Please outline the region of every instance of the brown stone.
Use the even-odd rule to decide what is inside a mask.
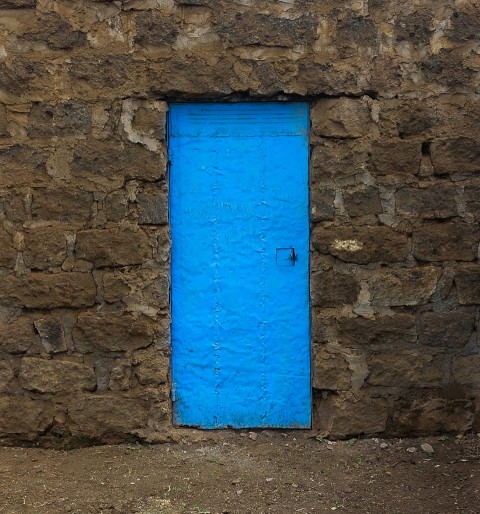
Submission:
[[[93,193],[73,188],[39,188],[33,190],[31,210],[33,219],[38,220],[69,222],[87,221],[91,218],[93,205]]]
[[[406,174],[414,175],[418,174],[421,160],[421,145],[418,141],[412,140],[393,139],[391,140],[377,142],[372,145],[371,156],[371,163],[376,174],[381,175]]]
[[[457,215],[457,208],[455,200],[456,192],[455,185],[439,183],[424,188],[404,187],[397,192],[396,197],[396,207],[398,215],[413,218],[417,217],[431,219],[440,218],[449,218]]]
[[[381,214],[383,211],[378,188],[371,185],[360,190],[349,193],[344,191],[343,196],[344,205],[349,216],[353,217],[377,214]]]
[[[118,222],[122,220],[127,216],[128,206],[128,200],[127,193],[123,190],[118,190],[120,191],[115,191],[107,195],[105,202],[106,212],[107,218],[109,221]]]
[[[0,137],[4,137],[9,135],[8,129],[6,109],[4,105],[0,104]]]
[[[365,264],[371,262],[396,262],[405,260],[407,255],[407,237],[387,227],[379,226],[348,226],[344,227],[316,227],[313,232],[312,237],[314,248],[322,253],[332,255],[344,261]]]
[[[140,384],[147,386],[156,386],[167,383],[170,366],[170,361],[169,357],[161,353],[154,348],[150,348],[134,352],[133,362],[134,366],[133,371]]]
[[[476,259],[480,237],[479,226],[475,224],[455,223],[444,223],[440,224],[428,224],[414,230],[412,238],[412,247],[413,255],[417,260],[424,261],[440,262],[449,260],[472,261]]]
[[[313,389],[325,389],[338,391],[351,389],[352,385],[352,375],[347,358],[347,352],[329,346],[319,345],[315,345],[313,352]]]
[[[156,186],[145,186],[140,193],[137,194],[136,198],[136,202],[138,210],[138,220],[139,224],[144,224],[163,225],[168,223],[168,193],[165,187]]]
[[[38,435],[48,429],[53,422],[53,405],[49,402],[41,400],[32,400],[28,398],[20,396],[12,396],[0,398],[0,435],[18,434],[30,439]]]
[[[26,32],[23,36],[24,40],[39,43],[43,43],[53,50],[67,50],[79,47],[85,45],[87,41],[86,34],[82,32],[73,29],[72,25],[66,21],[54,12],[49,12],[47,16],[40,16],[38,25]]]
[[[149,244],[147,235],[141,230],[136,231],[125,228],[108,228],[110,229],[88,230],[78,232],[75,249],[75,254],[78,259],[86,260],[92,262],[96,267],[111,266],[119,266],[141,264],[152,257],[152,250]]]
[[[67,307],[71,308],[91,306],[95,303],[96,293],[96,286],[91,274],[87,273],[59,273],[53,274],[39,273],[23,276],[6,275],[0,276],[0,303],[4,305],[31,308],[50,308]]]
[[[351,275],[345,275],[331,271],[323,273],[316,273],[311,276],[311,297],[313,306],[324,308],[338,307],[347,304],[352,304],[356,301],[360,288],[358,283],[355,277]]]
[[[135,76],[135,73],[130,74],[134,68],[132,61],[132,56],[115,54],[109,55],[91,55],[73,54],[69,62],[68,71],[72,85],[78,86],[78,82],[82,83],[87,82],[88,87],[97,89],[101,87],[111,88],[124,86],[128,81],[131,75]],[[101,74],[97,70],[102,70]]]
[[[127,391],[130,387],[130,382],[132,371],[131,361],[128,359],[116,359],[112,367],[110,374],[109,385],[109,389],[113,391]]]
[[[13,238],[11,234],[4,229],[0,228],[0,246],[1,250],[0,255],[0,267],[14,268],[16,262],[17,252],[13,244]]]
[[[465,265],[459,267],[454,277],[454,281],[456,286],[458,298],[461,305],[469,305],[480,304],[480,267],[477,265]]]
[[[310,190],[310,220],[313,222],[317,222],[325,220],[333,220],[335,213],[334,203],[335,197],[335,190],[328,188],[321,188],[317,186]]]
[[[79,135],[87,133],[91,128],[91,108],[85,101],[79,100],[73,100],[56,104],[44,103],[38,103],[34,104],[29,115],[28,128],[28,133],[30,137],[45,137],[58,136]]]
[[[438,398],[437,399],[405,401],[396,402],[391,424],[388,430],[392,435],[401,436],[423,435],[447,433],[460,433],[465,432],[471,429],[474,417],[474,407],[472,402],[468,400],[449,400]]]
[[[116,351],[133,350],[146,347],[152,343],[155,330],[155,325],[152,319],[146,317],[141,315],[137,316],[119,311],[100,311],[98,312],[87,312],[79,314],[77,324],[74,329],[73,336],[75,349],[83,353],[88,353],[99,350]]]
[[[374,270],[371,274],[368,280],[369,288],[372,298],[372,303],[379,306],[398,306],[421,305],[427,303],[436,289],[438,278],[440,274],[440,270],[434,267],[423,267],[421,268],[395,269]]]
[[[330,394],[325,398],[320,400],[318,407],[318,419],[319,429],[334,438],[344,438],[350,435],[382,433],[385,430],[388,413],[388,405],[386,400],[382,398],[370,398],[367,393],[360,394],[356,393],[343,392],[338,394]]]
[[[46,167],[47,156],[44,151],[26,146],[18,144],[11,147],[5,148],[0,148],[0,188],[11,187],[31,186],[37,183],[43,183],[47,180]]]
[[[33,8],[36,6],[37,0],[0,0],[0,9],[12,9],[29,8]]]
[[[57,318],[49,317],[51,318],[36,319],[34,322],[35,327],[40,336],[42,345],[46,353],[57,353],[67,351],[67,342],[63,324],[61,320]]]
[[[358,138],[366,135],[373,128],[373,122],[369,104],[363,99],[338,98],[340,99],[321,99],[316,102],[311,112],[312,128],[314,134],[321,137],[338,138]]]
[[[420,325],[418,342],[424,345],[457,348],[465,346],[469,341],[474,329],[475,316],[473,311],[457,311],[453,312],[425,312],[420,315]]]
[[[26,389],[42,393],[58,393],[67,394],[80,391],[93,391],[96,386],[96,379],[93,369],[83,364],[75,362],[60,360],[50,360],[34,357],[23,357],[21,364],[19,376],[21,385]]]
[[[339,342],[343,345],[348,346],[369,345],[386,345],[394,347],[411,344],[416,342],[416,323],[415,316],[410,314],[395,313],[393,316],[383,316],[372,319],[368,319],[361,317],[349,318],[351,317],[341,317],[337,320],[337,324],[339,332]]]
[[[480,389],[480,355],[476,354],[477,355],[467,355],[455,357],[453,361],[452,370],[452,374],[454,379],[457,383],[472,389]]]
[[[434,141],[431,145],[431,158],[435,174],[442,175],[452,173],[475,173],[480,171],[480,144],[477,139],[463,138]]]
[[[373,353],[368,357],[367,362],[370,369],[370,374],[367,380],[370,385],[389,387],[418,388],[441,387],[443,376],[443,358],[439,351],[432,350],[408,349],[399,351],[390,351],[387,353]]]
[[[170,45],[175,42],[178,32],[178,28],[172,17],[163,14],[157,11],[147,11],[139,14],[136,18],[136,32],[135,43],[141,45]]]
[[[0,352],[6,352],[12,354],[20,354],[27,351],[38,341],[38,337],[34,330],[33,320],[28,317],[21,317],[11,322],[0,322]]]
[[[4,392],[8,390],[10,381],[14,378],[14,371],[10,363],[4,360],[0,361],[0,392]]]
[[[480,185],[473,183],[468,183],[464,185],[464,189],[463,200],[465,204],[465,209],[466,213],[472,215],[478,221],[480,221]]]
[[[42,270],[57,266],[61,266],[65,259],[67,254],[67,249],[66,234],[57,228],[47,227],[41,227],[33,229],[27,230],[24,236],[24,240],[25,248],[23,252],[23,257],[25,265],[31,269]]]

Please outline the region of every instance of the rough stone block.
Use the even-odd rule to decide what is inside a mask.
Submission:
[[[419,334],[418,339],[419,343],[428,346],[435,346],[453,348],[459,348],[465,346],[469,341],[474,329],[475,316],[473,311],[457,311],[453,312],[426,312],[421,314],[419,320]]]
[[[149,346],[153,341],[155,329],[155,324],[153,320],[142,315],[138,316],[117,311],[100,311],[98,312],[87,312],[79,314],[77,324],[74,329],[73,334],[74,345],[76,350],[83,353],[89,353],[95,351],[120,351],[133,350]]]
[[[96,296],[96,286],[91,273],[58,273],[54,274],[40,273],[35,273],[25,276],[5,275],[0,277],[0,305],[13,306],[31,308],[85,307],[94,305]]]
[[[351,389],[352,385],[352,374],[347,357],[348,352],[335,348],[322,345],[315,345],[313,353],[313,389],[344,391]]]
[[[128,199],[126,191],[122,190],[114,191],[107,195],[105,202],[106,214],[108,221],[118,222],[123,220],[127,216],[128,208]]]
[[[154,348],[150,348],[134,352],[133,361],[134,366],[133,371],[140,384],[147,386],[158,386],[167,382],[170,365],[170,361],[169,357],[161,353]]]
[[[413,256],[418,260],[422,261],[439,262],[452,260],[465,261],[472,261],[476,259],[480,237],[479,229],[477,224],[453,223],[443,223],[441,224],[428,224],[414,230],[412,238],[412,244]]]
[[[435,174],[442,175],[452,173],[475,173],[480,171],[480,145],[479,140],[462,137],[457,139],[433,141],[430,148],[432,162]]]
[[[79,100],[73,100],[56,104],[44,103],[38,103],[34,104],[29,115],[28,124],[28,135],[31,137],[44,137],[59,136],[80,135],[89,132],[91,128],[92,114],[90,106],[85,101]]]
[[[457,215],[457,208],[455,200],[456,192],[454,184],[449,183],[447,184],[434,184],[424,188],[404,187],[399,190],[396,195],[396,209],[398,215],[410,218],[415,218],[440,219],[453,217]]]
[[[477,355],[467,355],[455,357],[453,362],[452,369],[453,379],[459,384],[474,389],[480,389],[480,355],[476,354]]]
[[[343,198],[344,206],[349,216],[354,217],[360,216],[381,214],[383,211],[378,188],[372,186],[368,186],[363,189],[352,192],[343,192]]]
[[[13,238],[11,234],[4,229],[0,227],[0,246],[1,250],[0,255],[0,267],[14,268],[16,262],[17,252],[13,244]]]
[[[72,85],[77,88],[79,83],[86,82],[89,88],[95,88],[98,92],[98,88],[104,87],[109,88],[119,88],[127,84],[131,76],[135,76],[134,67],[131,55],[123,55],[119,54],[115,55],[97,55],[73,54],[69,61],[68,74]],[[98,70],[102,70],[100,74]]]
[[[463,200],[465,205],[465,209],[466,213],[471,215],[478,221],[480,221],[480,185],[473,183],[466,183],[464,186]]]
[[[50,353],[66,352],[68,348],[63,324],[61,320],[57,318],[50,317],[50,318],[35,319],[34,325],[41,338],[41,342],[45,352]]]
[[[4,105],[0,104],[0,137],[3,137],[8,136],[9,132],[8,131],[7,116],[6,112],[7,113],[6,109]]]
[[[37,0],[0,0],[0,9],[12,9],[31,8],[35,8],[36,6]]]
[[[46,171],[47,154],[42,150],[36,149],[23,145],[18,144],[13,146],[5,148],[0,148],[0,188],[28,186],[29,187],[35,184],[47,182],[48,178]]]
[[[311,293],[312,305],[317,307],[326,308],[339,307],[346,304],[352,304],[356,301],[360,288],[356,278],[350,275],[345,275],[330,271],[323,273],[317,273],[312,275],[311,280]]]
[[[10,363],[4,360],[0,361],[0,392],[4,392],[8,390],[10,381],[14,378],[14,371]]]
[[[313,222],[317,222],[325,220],[333,220],[335,213],[334,203],[335,197],[335,190],[328,188],[321,188],[317,186],[310,190],[310,220]]]
[[[168,194],[165,188],[161,188],[157,186],[147,186],[136,196],[136,200],[138,211],[138,220],[139,224],[143,224],[164,225],[168,223]]]
[[[4,352],[12,354],[19,354],[24,353],[30,349],[38,340],[38,336],[34,330],[33,320],[28,317],[22,317],[10,322],[0,322],[0,352]]]
[[[132,371],[131,361],[128,359],[116,359],[112,367],[110,374],[109,385],[109,389],[113,391],[127,391],[130,387],[130,382]]]
[[[93,369],[83,364],[75,362],[60,360],[50,360],[34,357],[25,357],[22,359],[19,376],[20,383],[25,389],[43,393],[57,393],[68,394],[80,391],[93,391],[96,386],[96,379]]]
[[[339,341],[343,346],[376,345],[387,345],[393,347],[398,347],[405,345],[416,343],[416,320],[414,315],[408,314],[397,313],[393,316],[383,316],[372,319],[368,319],[361,317],[349,318],[351,317],[340,317],[337,321],[337,325],[339,332]]]
[[[392,269],[376,270],[372,272],[368,280],[369,290],[371,294],[373,304],[379,306],[398,306],[421,305],[426,304],[436,289],[438,277],[440,276],[440,270],[434,267],[417,267],[419,268],[399,269]]]
[[[141,264],[152,257],[152,250],[149,244],[147,235],[141,230],[136,231],[125,228],[111,228],[107,229],[95,229],[82,231],[78,232],[76,241],[75,254],[78,259],[86,260],[92,262],[96,267],[111,266],[120,266]]]
[[[395,140],[381,141],[373,144],[371,152],[371,162],[374,170],[377,175],[383,175],[406,174],[414,175],[418,174],[422,155],[420,141],[396,139]]]
[[[28,398],[19,396],[8,397],[0,398],[0,435],[18,434],[29,439],[33,438],[46,430],[53,422],[53,405],[49,402],[41,400],[32,400]]]
[[[385,430],[388,413],[388,405],[386,400],[381,398],[371,398],[365,393],[361,394],[344,392],[339,394],[332,394],[321,400],[318,406],[318,421],[319,429],[334,438],[343,438],[353,435],[363,434],[367,435],[371,434],[380,433]]]
[[[316,102],[311,112],[312,128],[314,134],[321,137],[338,138],[358,138],[366,135],[373,128],[374,124],[368,102],[363,99],[337,98],[339,99],[321,99]]]
[[[454,281],[456,286],[458,298],[461,305],[469,305],[480,304],[480,268],[476,265],[465,265],[459,267],[454,277]]]
[[[416,388],[441,387],[443,376],[443,356],[437,351],[433,350],[406,349],[400,351],[385,353],[373,353],[368,356],[367,362],[370,369],[370,374],[367,380],[370,385],[389,387]]]
[[[54,12],[49,12],[48,15],[41,16],[37,25],[23,34],[22,39],[36,43],[43,43],[53,50],[70,50],[85,45],[87,41],[86,33],[74,29],[71,24]]]
[[[414,400],[411,402],[402,401],[396,402],[392,419],[388,432],[392,435],[401,436],[424,435],[448,433],[460,433],[465,432],[471,429],[474,417],[474,407],[472,402],[468,400],[449,400],[438,398],[439,399],[419,400]]]
[[[387,227],[379,226],[349,226],[337,227],[316,227],[313,232],[312,239],[314,248],[322,253],[332,255],[344,261],[365,264],[372,262],[397,262],[405,260],[407,255],[407,237]]]
[[[135,43],[143,46],[148,45],[152,45],[156,46],[161,45],[170,45],[175,42],[178,32],[178,28],[173,18],[158,11],[147,11],[139,14],[136,18],[136,32]]]
[[[33,229],[27,230],[24,237],[25,248],[23,252],[23,257],[25,265],[31,269],[42,270],[57,266],[61,266],[67,255],[67,245],[65,233],[57,228],[47,227],[41,227]]]
[[[38,188],[33,190],[31,210],[33,220],[39,220],[69,222],[74,222],[87,221],[92,217],[93,199],[93,193],[73,188],[58,188],[52,189],[48,188]]]

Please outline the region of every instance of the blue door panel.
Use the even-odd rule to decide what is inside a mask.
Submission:
[[[308,267],[309,244],[308,199],[308,105],[300,103],[239,103],[235,104],[174,104],[170,106],[169,130],[170,186],[170,218],[172,233],[172,374],[175,423],[205,428],[236,427],[310,427],[311,414]]]

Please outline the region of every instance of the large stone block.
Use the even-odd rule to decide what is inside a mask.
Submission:
[[[64,326],[61,319],[53,317],[43,318],[34,320],[34,325],[40,336],[43,349],[48,353],[59,353],[67,351],[68,347]]]
[[[423,435],[449,433],[460,433],[465,432],[471,429],[474,417],[474,406],[472,402],[468,400],[450,400],[438,398],[423,400],[418,399],[410,402],[406,401],[399,401],[395,403],[393,416],[388,431],[391,435],[402,436]]]
[[[94,305],[96,296],[96,286],[91,273],[59,273],[53,274],[39,273],[23,276],[6,275],[0,276],[0,304],[7,306],[13,306],[31,308],[85,307]]]
[[[334,438],[344,438],[352,435],[381,433],[385,430],[388,413],[388,405],[386,400],[382,398],[370,398],[367,393],[361,394],[344,392],[339,394],[331,394],[326,397],[321,399],[318,405],[317,413],[319,430]]]
[[[314,345],[313,354],[313,388],[325,390],[345,391],[352,389],[352,383],[353,369],[351,369],[348,359],[351,352],[326,345]]]
[[[400,313],[396,313],[392,316],[383,316],[372,319],[368,319],[361,317],[340,317],[337,321],[337,325],[339,333],[339,342],[345,346],[387,345],[393,347],[412,344],[416,342],[416,320],[414,315]]]
[[[86,260],[92,262],[96,267],[111,266],[120,266],[141,264],[152,257],[152,250],[149,244],[147,235],[141,230],[136,231],[125,228],[110,228],[106,229],[95,229],[82,231],[78,232],[75,247],[75,254],[78,259]]]
[[[480,185],[475,183],[469,182],[464,185],[463,201],[464,201],[466,213],[473,216],[477,221],[480,221]]]
[[[0,352],[4,352],[12,354],[22,354],[29,350],[39,339],[37,334],[35,333],[33,321],[30,317],[22,317],[10,322],[0,322]]]
[[[31,269],[42,270],[57,266],[61,266],[67,255],[67,246],[66,235],[61,229],[50,227],[40,227],[27,230],[24,236],[24,240],[25,248],[23,252],[23,257],[25,265]]]
[[[480,145],[479,140],[461,137],[457,139],[433,141],[431,145],[431,157],[435,175],[442,175],[452,173],[475,173],[480,171]]]
[[[161,45],[170,45],[175,42],[178,32],[178,28],[173,18],[158,11],[145,11],[136,16],[136,32],[135,43],[141,45],[152,45],[156,46]]]
[[[312,237],[314,248],[322,253],[332,255],[344,261],[365,264],[372,262],[396,262],[405,260],[407,255],[407,237],[387,227],[381,226],[334,226],[330,227],[316,227],[313,232]]]
[[[452,366],[452,374],[454,379],[457,383],[470,388],[478,390],[480,389],[480,355],[476,354],[477,355],[468,355],[455,357]]]
[[[11,363],[5,360],[0,360],[0,393],[5,392],[8,390],[10,382],[13,379],[15,374],[13,369]]]
[[[374,170],[377,175],[385,175],[406,174],[415,175],[419,172],[421,157],[421,145],[419,141],[396,139],[394,140],[381,141],[372,144],[371,155],[371,162]]]
[[[470,261],[476,260],[480,238],[480,232],[477,224],[454,223],[443,223],[441,224],[428,224],[414,230],[412,237],[412,246],[413,256],[420,261],[440,262],[449,260]]]
[[[122,351],[133,350],[149,346],[153,341],[155,330],[155,323],[152,319],[142,315],[137,316],[119,311],[82,312],[78,317],[78,321],[73,332],[73,338],[75,349],[80,352],[87,353],[98,351]]]
[[[33,190],[31,207],[32,219],[39,220],[69,222],[75,222],[86,221],[90,219],[92,215],[93,201],[93,193],[73,188],[37,188]]]
[[[0,0],[0,9],[12,9],[29,8],[33,8],[36,6],[37,0]]]
[[[134,366],[133,371],[140,384],[147,386],[157,386],[167,383],[170,366],[170,361],[169,357],[161,353],[154,348],[150,348],[134,352],[133,361]]]
[[[468,311],[442,312],[426,312],[421,314],[419,318],[419,334],[418,339],[419,343],[428,346],[435,346],[453,348],[459,348],[465,346],[469,341],[474,329],[475,315],[473,311]]]
[[[388,351],[388,353],[379,353],[373,352],[368,356],[367,363],[370,369],[370,374],[367,380],[370,385],[389,387],[418,388],[441,387],[443,376],[443,357],[439,351],[431,350],[409,349],[394,351]]]
[[[436,289],[438,279],[440,275],[440,270],[434,267],[416,267],[418,268],[400,269],[386,269],[373,271],[368,279],[368,284],[372,299],[373,304],[379,306],[399,306],[422,305],[427,303]]]
[[[358,138],[366,135],[373,128],[374,124],[369,103],[363,99],[337,98],[339,99],[321,99],[316,102],[311,112],[312,128],[314,134],[321,137],[340,138]]]
[[[350,275],[345,275],[331,271],[323,273],[316,273],[311,276],[311,293],[312,305],[316,307],[325,308],[339,307],[346,304],[353,304],[357,299],[360,288],[358,282],[354,276]]]
[[[28,438],[33,438],[46,430],[52,425],[54,416],[53,405],[49,402],[41,400],[34,400],[20,396],[11,396],[9,397],[0,398],[0,436],[6,436],[16,434]]]
[[[310,189],[310,220],[313,222],[317,222],[325,220],[333,220],[335,213],[334,200],[335,202],[335,191],[330,188],[321,188],[317,186]]]
[[[0,148],[0,188],[28,186],[45,183],[48,179],[46,171],[47,154],[42,150],[33,148],[23,145],[18,144],[13,146],[5,148]]]
[[[145,186],[136,196],[136,201],[138,212],[138,223],[143,224],[164,225],[168,223],[168,193],[165,186],[161,188],[158,184],[154,186]]]
[[[14,268],[16,262],[17,252],[13,244],[13,238],[11,234],[1,227],[0,228],[0,246],[1,250],[0,255],[0,267]]]
[[[457,215],[457,208],[455,199],[456,195],[456,189],[454,184],[450,183],[440,183],[430,185],[424,188],[404,187],[399,190],[396,195],[396,209],[398,215],[410,218],[417,218],[436,219],[449,218]]]
[[[85,102],[81,100],[72,100],[67,102],[61,102],[56,104],[44,103],[38,103],[34,104],[29,115],[28,124],[28,136],[33,137],[41,138],[44,137],[59,136],[80,135],[89,132],[91,128],[91,121],[92,115],[90,106]]]
[[[381,214],[383,211],[382,205],[378,188],[373,186],[369,186],[362,189],[351,192],[343,192],[343,198],[344,206],[349,216],[354,217],[360,216]]]
[[[459,303],[463,305],[469,305],[480,304],[480,269],[478,265],[463,265],[458,268],[454,277],[454,281],[456,286]]]
[[[96,378],[93,369],[86,365],[75,362],[60,360],[50,360],[34,357],[24,357],[22,360],[19,375],[20,384],[26,389],[42,393],[57,393],[68,394],[80,391],[93,391],[96,386]]]

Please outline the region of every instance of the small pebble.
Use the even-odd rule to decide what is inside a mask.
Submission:
[[[432,454],[434,453],[434,449],[433,448],[429,443],[423,443],[421,446],[421,450],[426,453],[431,455]]]
[[[258,438],[258,434],[254,432],[249,432],[248,436],[250,440],[256,441]]]
[[[417,451],[416,447],[410,447],[406,449],[406,452],[411,453],[415,453]]]
[[[380,444],[380,449],[384,449],[383,450],[388,448],[389,447],[388,443],[384,443],[386,442]]]

